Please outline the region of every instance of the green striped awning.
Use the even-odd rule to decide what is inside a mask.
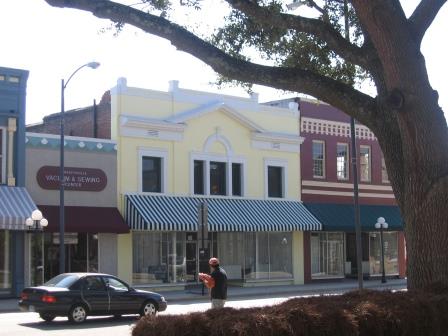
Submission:
[[[25,222],[26,218],[30,217],[33,211],[38,209],[25,188],[23,187],[0,186],[0,229],[11,230],[25,230],[26,228]]]
[[[355,231],[354,210],[354,206],[351,204],[336,204],[314,203],[305,203],[306,208],[322,223],[324,231]],[[361,226],[363,231],[376,231],[374,226],[379,217],[384,217],[389,226],[387,230],[398,231],[403,231],[403,221],[398,206],[374,205],[360,205],[360,218]]]
[[[287,200],[262,200],[238,198],[211,198],[179,196],[151,195],[143,194],[127,194],[125,198],[125,219],[132,230],[171,231],[198,231],[198,207],[201,202],[206,202],[208,210],[208,231],[239,231],[243,232],[252,231],[308,231],[321,230],[321,224],[300,202]]]

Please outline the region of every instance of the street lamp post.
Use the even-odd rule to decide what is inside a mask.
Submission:
[[[32,212],[31,216],[26,219],[25,223],[29,230],[37,230],[41,231],[42,230],[46,227],[48,226],[48,221],[47,219],[43,217],[42,212],[37,209]],[[44,283],[44,270],[43,261],[44,257],[42,252],[41,258],[42,266],[41,264],[42,270],[42,283]],[[43,252],[44,245],[43,242],[44,244],[43,233],[42,235],[42,243],[41,247]]]
[[[385,267],[384,254],[384,247],[383,230],[388,228],[388,224],[382,216],[377,219],[377,223],[375,223],[375,228],[380,230],[380,234],[381,254],[381,260],[382,274],[381,281],[382,283],[386,283]]]
[[[65,180],[64,171],[64,127],[65,97],[65,90],[68,84],[74,75],[80,70],[85,67],[89,67],[95,69],[101,64],[97,62],[90,62],[83,65],[78,68],[69,76],[67,81],[61,80],[61,105],[60,128],[60,163],[59,186],[60,197],[59,228],[59,273],[65,273],[65,248],[64,241],[65,229],[64,194],[64,178]]]

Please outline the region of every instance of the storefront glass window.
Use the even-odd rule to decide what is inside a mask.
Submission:
[[[37,231],[28,233],[30,241],[30,286],[38,286],[44,284],[44,269],[43,248],[42,250],[44,239],[44,233]]]
[[[252,232],[246,233],[238,232],[209,233],[204,245],[210,252],[210,256],[215,256],[220,259],[220,263],[225,270],[229,280],[238,280],[277,279],[292,278],[292,232]],[[193,232],[153,232],[133,231],[133,284],[185,283],[189,281],[197,281],[196,273],[199,266],[198,251],[201,241],[197,241],[197,234]]]
[[[98,272],[98,238],[97,234],[85,233],[73,233],[67,232],[64,238],[66,260],[65,263],[67,272]],[[46,281],[59,274],[59,234],[55,233],[46,233],[44,236],[44,257],[45,281]]]
[[[398,274],[398,232],[383,232],[384,242],[384,255],[385,273],[391,275]],[[377,275],[382,274],[381,261],[381,247],[380,232],[372,232],[369,234],[370,244],[370,251],[369,249],[370,257],[370,275]]]
[[[244,263],[244,233],[238,232],[224,232],[222,233],[218,233],[217,241],[218,245],[218,256],[221,264],[225,270],[229,279],[242,279],[242,271]]]
[[[311,233],[311,268],[312,278],[339,277],[344,276],[344,268],[343,270],[344,262],[344,233],[334,232]]]
[[[186,282],[186,259],[185,255],[186,245],[186,232],[133,232],[133,284],[148,284],[169,283]]]
[[[4,292],[10,292],[12,285],[12,277],[10,259],[11,261],[10,254],[10,235],[9,231],[5,230],[0,230],[0,294]]]
[[[244,234],[246,238],[245,267],[245,280],[263,279],[292,278],[292,236],[291,232],[256,232]]]
[[[269,242],[270,262],[269,277],[270,279],[281,278],[290,278],[293,276],[292,271],[292,234],[289,232],[273,232],[269,234]]]

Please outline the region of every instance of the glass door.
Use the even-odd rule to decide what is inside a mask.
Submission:
[[[41,285],[45,282],[44,277],[44,252],[43,248],[44,244],[44,232],[33,232],[28,235],[30,240],[30,247],[29,251],[30,263],[30,286],[37,286]]]
[[[197,267],[198,263],[197,262],[198,258],[197,253],[197,242],[196,240],[192,240],[188,241],[187,239],[186,244],[186,281],[189,282],[195,282],[198,280],[197,275]]]

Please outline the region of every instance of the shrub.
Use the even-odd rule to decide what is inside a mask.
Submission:
[[[355,291],[339,296],[325,296],[290,299],[278,305],[259,308],[239,309],[228,308],[218,309],[212,309],[202,313],[193,313],[182,315],[170,315],[142,318],[132,330],[132,336],[261,336],[287,336],[291,335],[306,336],[324,335],[339,336],[358,335],[362,336],[379,335],[403,336],[418,335],[448,335],[448,289],[440,287],[434,287],[427,291],[401,292],[373,291],[369,290]]]

